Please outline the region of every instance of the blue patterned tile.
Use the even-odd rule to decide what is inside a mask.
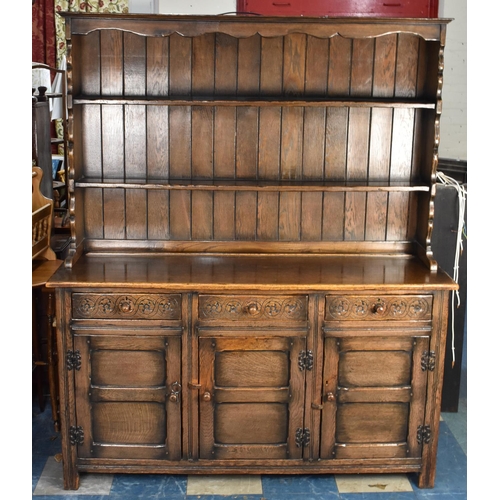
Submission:
[[[144,498],[159,498],[172,500],[183,499],[186,497],[187,482],[187,476],[181,475],[147,474],[115,474],[110,494],[110,497],[118,497],[124,500]]]
[[[261,495],[247,494],[249,495],[187,495],[186,499],[189,500],[263,500],[263,496]],[[165,500],[170,500],[171,497],[166,497]],[[265,500],[271,500],[270,498]]]
[[[335,480],[333,475],[282,475],[262,476],[263,495],[267,499],[273,499],[279,495],[310,495],[316,498],[324,494],[334,495],[338,495],[338,491]],[[338,496],[334,496],[330,498],[338,498]]]
[[[323,500],[339,500],[340,498],[339,494],[334,492],[326,493],[309,494],[307,493],[292,494],[288,493],[278,492],[271,495],[265,495],[260,497],[259,500]],[[206,500],[203,496],[200,500]]]
[[[444,491],[438,492],[436,491],[426,490],[418,493],[416,498],[419,500],[467,500],[467,492],[448,492]],[[490,500],[490,498],[484,497],[477,497],[486,500]]]
[[[340,500],[416,500],[415,492],[367,492],[365,493],[341,493],[339,499]]]
[[[42,495],[34,497],[37,500],[62,500],[66,499],[75,500],[110,500],[110,497],[107,495],[80,495],[76,494],[74,495]]]

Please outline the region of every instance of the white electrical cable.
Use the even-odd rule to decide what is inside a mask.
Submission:
[[[463,250],[463,237],[467,238],[466,231],[465,215],[466,199],[467,192],[465,186],[454,179],[441,172],[437,172],[437,179],[442,185],[454,187],[458,195],[458,223],[456,244],[455,251],[455,258],[453,272],[453,280],[458,283],[459,273],[459,262],[460,256]],[[455,297],[456,299],[456,308],[460,307],[460,299],[459,290],[455,290],[452,296],[451,319],[452,343],[452,368],[455,363],[455,338],[454,321]]]

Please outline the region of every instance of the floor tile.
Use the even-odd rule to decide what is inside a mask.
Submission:
[[[464,453],[467,454],[467,399],[460,396],[458,408],[458,412],[447,412],[442,414],[444,422],[445,421],[460,445]]]
[[[342,500],[415,500],[415,496],[414,492],[366,492],[364,493],[341,493],[339,499]]]
[[[80,478],[80,486],[78,490],[65,490],[63,486],[63,473],[62,462],[55,461],[54,457],[48,457],[32,496],[49,495],[77,496],[80,495],[109,495],[113,479],[113,475],[103,474],[82,474]]]
[[[337,486],[340,493],[362,493],[373,492],[377,493],[386,492],[413,492],[412,485],[405,474],[360,474],[358,475],[339,475],[335,476]]]
[[[213,476],[188,476],[187,485],[187,495],[253,495],[261,495],[263,491],[262,486],[261,476],[255,475],[237,475],[233,476],[223,475],[215,475]]]
[[[307,495],[311,498],[318,498],[323,495],[335,495],[330,498],[337,498],[338,489],[333,475],[328,474],[326,475],[276,475],[262,476],[263,493],[266,500],[278,498],[279,495],[283,495],[283,498],[289,496],[294,499],[293,495]]]
[[[186,494],[186,489],[187,477],[183,475],[151,474],[115,474],[111,490],[111,494],[113,499],[119,498],[121,500],[132,500],[146,498],[166,499],[171,500],[184,499]]]

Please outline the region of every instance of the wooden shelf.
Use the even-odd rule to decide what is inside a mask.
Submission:
[[[342,181],[336,182],[319,182],[303,180],[283,181],[227,180],[196,180],[192,179],[167,181],[134,179],[127,180],[117,179],[107,179],[101,180],[93,178],[88,178],[75,181],[75,188],[112,188],[158,190],[207,191],[248,191],[293,192],[407,192],[411,191],[428,192],[430,189],[429,185],[403,182],[381,182],[377,181],[361,182],[346,182]]]
[[[117,96],[101,97],[81,96],[73,99],[73,104],[128,105],[182,106],[201,106],[212,107],[217,106],[240,107],[353,107],[370,108],[374,107],[389,108],[435,109],[435,103],[424,100],[406,99],[363,98],[343,97],[332,97],[274,96],[264,97],[242,96],[167,96],[159,98],[155,96],[137,97],[129,97]]]

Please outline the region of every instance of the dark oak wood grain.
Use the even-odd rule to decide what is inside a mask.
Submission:
[[[436,263],[431,249],[446,23],[441,19],[287,18],[232,16],[67,15],[69,112],[70,222],[72,236],[68,258],[46,285],[55,290],[58,331],[59,366],[64,487],[77,490],[80,472],[184,474],[233,473],[299,474],[328,473],[417,473],[420,488],[434,486],[449,292],[458,286]]]

